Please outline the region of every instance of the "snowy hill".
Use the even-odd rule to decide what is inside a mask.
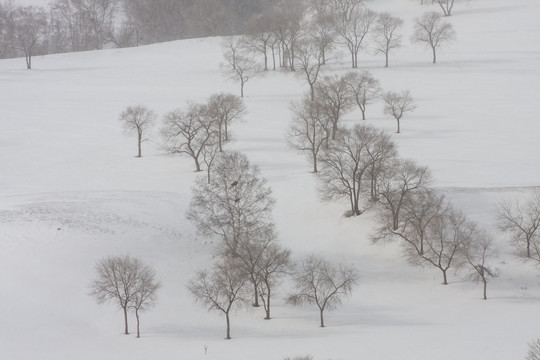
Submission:
[[[429,51],[408,42],[413,20],[427,9],[407,0],[369,1],[372,10],[389,11],[405,20],[404,47],[391,56],[390,69],[383,69],[384,59],[367,51],[360,53],[359,66],[370,70],[386,90],[410,90],[419,108],[402,122],[402,134],[392,134],[402,157],[412,158],[432,168],[437,187],[469,215],[495,234],[501,254],[497,266],[502,276],[490,283],[490,301],[481,301],[480,288],[450,273],[450,286],[442,286],[437,271],[409,267],[396,246],[370,246],[371,213],[357,218],[341,217],[346,208],[343,203],[323,204],[318,200],[313,177],[303,156],[288,148],[285,141],[290,102],[309,90],[305,81],[288,72],[273,72],[247,82],[245,102],[249,113],[232,128],[235,140],[230,147],[244,152],[268,180],[277,201],[274,216],[282,243],[293,251],[295,258],[314,252],[357,265],[361,275],[360,283],[349,302],[327,316],[327,328],[318,328],[316,311],[311,308],[294,308],[284,303],[284,289],[277,294],[273,320],[265,322],[259,309],[240,312],[232,317],[232,341],[224,341],[224,320],[195,304],[184,286],[196,270],[208,264],[212,242],[198,236],[185,216],[195,175],[191,159],[163,155],[156,143],[145,143],[142,158],[136,158],[136,141],[124,135],[117,115],[128,106],[141,103],[162,115],[191,101],[203,101],[218,91],[239,92],[239,87],[222,76],[221,38],[195,39],[134,48],[36,57],[33,71],[24,71],[24,59],[0,60],[1,99],[0,176],[0,359],[278,359],[309,354],[316,359],[523,359],[528,341],[539,336],[540,283],[538,270],[515,259],[505,237],[496,232],[493,205],[500,199],[522,194],[530,187],[540,186],[540,123],[537,118],[540,99],[540,5],[537,0],[475,0],[458,2],[450,20],[457,32],[457,42],[441,50],[438,65],[431,64]],[[106,255],[136,255],[154,267],[163,286],[155,309],[142,317],[142,339],[122,335],[122,314],[112,305],[98,305],[88,294],[96,262]],[[368,108],[368,124],[394,132],[395,123],[383,115],[380,102]],[[323,69],[325,73],[349,71],[346,53]],[[345,119],[348,124],[359,122],[359,112],[352,112]]]

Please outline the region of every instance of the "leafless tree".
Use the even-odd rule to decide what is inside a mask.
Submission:
[[[439,5],[442,10],[444,14],[444,16],[451,16],[451,12],[453,8],[454,4],[454,0],[435,0],[435,2]]]
[[[287,68],[292,71],[295,71],[295,59],[296,43],[299,39],[304,25],[304,18],[306,11],[306,9],[302,1],[294,0],[281,0],[273,15],[275,20],[274,27],[274,34],[281,44],[282,58],[281,62],[282,66]]]
[[[497,276],[496,272],[489,264],[490,260],[497,256],[497,252],[495,248],[492,236],[484,231],[474,229],[471,235],[471,238],[466,241],[464,241],[460,251],[467,267],[466,279],[478,282],[482,282],[483,286],[483,299],[487,301],[487,284],[490,279]]]
[[[527,353],[526,360],[540,360],[540,339],[537,338],[529,343],[528,346],[528,351]]]
[[[143,105],[129,106],[127,109],[120,114],[119,118],[126,133],[129,134],[137,134],[138,153],[137,157],[142,157],[142,143],[147,140],[146,136],[149,130],[155,125],[156,115],[153,111]]]
[[[207,307],[208,311],[217,311],[224,315],[226,319],[226,339],[231,339],[230,332],[230,315],[231,311],[248,303],[248,296],[245,285],[247,280],[241,268],[230,263],[219,263],[214,266],[211,272],[205,271],[199,271],[193,279],[186,285],[196,301]]]
[[[498,204],[497,209],[499,222],[499,228],[503,231],[510,234],[517,251],[518,256],[528,259],[532,259],[540,263],[540,239],[538,230],[540,227],[540,192],[536,191],[526,201],[502,201]]]
[[[344,77],[334,76],[324,76],[321,81],[316,84],[315,91],[315,102],[317,102],[327,120],[328,139],[335,140],[338,129],[342,118],[345,113],[351,110],[354,105],[350,90]]]
[[[251,79],[256,76],[261,75],[261,71],[259,64],[251,57],[246,53],[245,54],[237,50],[234,56],[225,56],[226,60],[228,63],[229,67],[226,68],[226,73],[235,81],[240,82],[240,97],[244,97],[244,88],[246,83]]]
[[[363,5],[363,0],[331,0],[332,5],[333,9],[337,12],[338,16],[346,20],[352,19],[355,11],[359,9]]]
[[[355,7],[347,17],[337,17],[336,30],[341,40],[336,40],[340,43],[346,46],[351,54],[352,68],[358,68],[358,54],[363,44],[364,40],[369,32],[372,25],[377,17],[376,13],[370,10],[357,7]]]
[[[137,274],[137,279],[135,287],[133,304],[131,306],[135,313],[137,324],[137,338],[140,338],[140,318],[142,313],[148,311],[155,305],[157,298],[157,290],[161,287],[160,283],[155,280],[155,271],[148,266],[141,266]]]
[[[351,71],[345,74],[343,77],[354,99],[362,112],[362,120],[365,120],[366,106],[376,99],[380,97],[381,88],[380,87],[380,83],[369,71],[365,70],[359,73],[356,71]]]
[[[427,12],[421,17],[416,19],[415,24],[414,33],[412,39],[413,42],[424,44],[432,49],[433,59],[433,63],[435,64],[437,59],[436,50],[442,45],[455,39],[455,32],[452,25],[450,23],[442,21],[442,17],[439,13],[433,12]]]
[[[370,164],[368,171],[370,190],[369,195],[372,202],[378,201],[379,195],[380,182],[391,172],[391,169],[397,157],[397,148],[389,133],[385,131],[377,131],[377,134],[369,144],[366,149]]]
[[[276,236],[273,228],[273,224],[268,224],[265,226],[260,226],[253,230],[248,229],[239,236],[234,253],[226,242],[220,243],[217,248],[218,254],[228,262],[233,263],[242,268],[245,275],[252,284],[253,294],[253,307],[259,307],[259,287],[260,279],[258,275],[258,269],[259,263],[270,245],[276,242]]]
[[[251,21],[248,26],[248,35],[246,38],[246,46],[253,51],[262,54],[264,59],[264,71],[268,71],[268,50],[271,49],[272,43],[275,37],[274,33],[272,31],[272,20],[269,14],[265,14],[260,18],[256,18]],[[275,69],[275,58],[274,61],[274,71]]]
[[[306,79],[310,88],[310,97],[313,102],[315,95],[315,84],[318,79],[321,67],[323,63],[323,53],[320,46],[313,39],[305,38],[304,39],[297,41],[295,55],[300,66],[301,72],[300,74]]]
[[[367,149],[373,145],[381,135],[381,132],[370,125],[363,125],[357,124],[351,129],[340,129],[336,138],[329,147],[324,149],[319,158],[320,168],[317,179],[318,181],[318,188],[321,198],[325,201],[329,201],[344,198],[348,199],[350,203],[350,216],[356,216],[361,214],[360,203],[360,197],[364,189],[364,183],[369,179],[368,174],[371,164],[371,159]]]
[[[414,100],[411,96],[409,90],[400,93],[389,91],[385,93],[382,97],[385,104],[383,110],[385,114],[390,115],[396,119],[397,123],[397,133],[400,133],[400,121],[406,113],[414,111],[416,109],[416,105],[414,104]]]
[[[427,167],[418,165],[414,160],[407,160],[395,159],[393,164],[389,166],[389,170],[384,178],[379,182],[378,191],[379,202],[382,207],[382,211],[387,212],[391,217],[392,225],[391,223],[392,230],[398,230],[400,222],[400,215],[402,208],[407,202],[412,193],[426,190],[431,181],[431,172]]]
[[[109,40],[109,36],[113,31],[114,20],[116,12],[116,1],[112,0],[54,0],[53,7],[58,16],[66,27],[70,43],[70,47],[72,51],[77,51],[99,49]]]
[[[140,259],[127,256],[122,257],[109,257],[102,260],[97,263],[96,268],[97,277],[91,285],[91,295],[96,297],[98,303],[104,303],[110,301],[116,301],[122,309],[124,313],[125,335],[129,334],[128,325],[128,310],[134,309],[137,317],[137,337],[141,336],[139,324],[140,313],[149,309],[153,306],[157,290],[160,285],[155,280],[154,270],[143,263]]]
[[[403,25],[403,20],[397,17],[392,17],[389,13],[385,12],[379,15],[376,21],[374,30],[375,48],[376,53],[381,53],[385,55],[385,67],[388,67],[389,63],[389,55],[391,51],[400,47],[401,47],[401,36],[395,32]]]
[[[273,241],[265,250],[257,263],[257,271],[259,290],[259,295],[263,304],[265,312],[265,319],[268,320],[271,318],[271,305],[272,293],[281,278],[288,273],[292,265],[290,257],[291,252]]]
[[[306,304],[318,306],[320,317],[320,326],[324,328],[324,311],[327,309],[333,309],[338,305],[342,303],[343,299],[351,295],[353,286],[357,284],[358,280],[358,272],[353,266],[335,265],[320,257],[312,255],[300,263],[293,276],[295,284],[295,291],[287,297],[288,302],[294,305],[301,305]]]
[[[427,188],[409,194],[406,198],[406,202],[402,203],[398,219],[398,228],[395,229],[394,217],[393,213],[384,209],[379,212],[378,227],[376,231],[371,237],[372,241],[375,243],[383,241],[392,241],[397,240],[401,242],[404,248],[406,256],[413,259],[426,253],[426,244],[429,230],[428,228],[435,218],[444,214],[448,211],[448,206],[443,196],[438,195],[431,189]]]
[[[47,27],[47,16],[44,9],[36,6],[28,6],[26,7],[17,7],[10,15],[9,21],[12,23],[13,35],[16,43],[25,55],[26,63],[28,71],[32,68],[32,57],[37,49],[44,40],[45,31]]]
[[[206,147],[215,143],[214,138],[216,137],[215,126],[206,114],[207,110],[206,105],[194,104],[189,104],[187,111],[178,110],[172,111],[165,115],[161,131],[162,139],[162,148],[171,153],[186,154],[190,156],[194,161],[197,172],[201,171],[200,161],[200,157]]]
[[[326,128],[327,123],[325,116],[319,103],[312,101],[306,97],[299,103],[293,103],[291,107],[292,116],[288,134],[288,141],[290,146],[298,150],[305,151],[309,158],[313,164],[313,172],[318,173],[318,157],[320,152],[327,142],[329,133]]]
[[[210,183],[201,178],[197,178],[193,187],[193,196],[187,214],[187,218],[194,223],[200,233],[207,236],[217,236],[223,239],[232,254],[236,254],[239,241],[250,234],[268,226],[272,222],[271,211],[275,202],[271,195],[271,190],[264,179],[260,177],[260,172],[258,168],[250,163],[246,156],[238,152],[226,152],[220,154],[213,166],[213,174]]]
[[[312,19],[307,27],[307,31],[312,39],[319,48],[322,55],[322,65],[326,65],[327,55],[333,49],[337,35],[336,30],[336,18],[332,8],[329,4],[329,1],[322,1],[319,5],[315,4],[315,10],[312,15]],[[328,4],[323,5],[324,2]],[[317,0],[315,0],[316,4]]]
[[[240,119],[245,112],[245,106],[243,100],[239,97],[235,95],[226,93],[218,93],[220,94],[215,94],[210,97],[207,103],[206,110],[206,114],[217,128],[217,132],[219,144],[219,151],[223,152],[223,142],[229,140],[229,132],[228,128],[233,121]]]

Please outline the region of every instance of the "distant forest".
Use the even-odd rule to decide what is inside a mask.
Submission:
[[[47,6],[19,6],[16,0],[7,0],[0,4],[0,58],[25,56],[30,48],[33,55],[92,50],[115,47],[128,47],[187,38],[237,34],[245,32],[246,28],[264,14],[277,6],[280,0],[51,0]]]

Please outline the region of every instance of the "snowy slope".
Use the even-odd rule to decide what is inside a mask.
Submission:
[[[284,139],[289,117],[289,102],[300,98],[308,86],[291,73],[271,72],[246,84],[247,116],[233,127],[235,142],[230,147],[245,152],[269,181],[277,201],[274,215],[281,240],[298,257],[313,252],[357,265],[362,276],[351,300],[327,317],[327,328],[318,329],[315,309],[285,306],[282,291],[277,295],[273,321],[263,321],[259,310],[241,312],[232,317],[232,341],[224,341],[224,320],[193,303],[184,286],[196,269],[204,267],[210,260],[211,241],[199,237],[184,218],[195,173],[190,159],[164,156],[155,143],[144,144],[142,159],[136,159],[136,139],[124,136],[117,118],[122,109],[141,102],[162,115],[191,101],[203,101],[215,92],[240,90],[220,73],[221,38],[197,39],[126,49],[35,57],[33,71],[24,71],[24,59],[0,60],[0,124],[0,326],[0,359],[250,359],[281,359],[288,356],[311,354],[316,359],[523,359],[527,342],[540,335],[536,312],[540,304],[538,270],[514,259],[504,238],[494,228],[493,206],[498,199],[521,194],[540,183],[540,123],[537,118],[540,95],[540,5],[536,0],[475,0],[458,2],[451,20],[459,40],[439,52],[439,65],[431,65],[429,50],[408,43],[412,19],[427,9],[405,0],[370,1],[370,7],[378,11],[389,10],[406,20],[405,46],[390,57],[390,69],[383,69],[383,59],[364,50],[359,61],[389,90],[410,89],[419,108],[402,122],[402,134],[393,135],[402,155],[432,167],[437,187],[475,219],[496,233],[502,257],[496,262],[502,276],[489,285],[490,301],[480,301],[480,288],[451,275],[449,287],[440,286],[440,275],[433,269],[420,270],[408,266],[395,246],[370,246],[367,238],[372,225],[369,213],[354,219],[342,218],[345,203],[323,204],[318,201],[312,174],[302,155],[288,148]],[[142,318],[143,339],[122,335],[122,315],[113,305],[99,306],[87,295],[95,262],[104,256],[127,254],[138,256],[155,268],[163,285],[156,308]],[[393,132],[395,123],[383,115],[380,103],[368,108],[368,122]],[[346,52],[331,62],[325,73],[349,71]],[[347,115],[349,125],[359,121],[358,111]]]

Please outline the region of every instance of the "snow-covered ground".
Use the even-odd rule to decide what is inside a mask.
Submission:
[[[220,71],[221,51],[220,38],[186,40],[136,48],[35,57],[33,71],[24,71],[24,59],[0,60],[0,123],[0,359],[276,359],[309,354],[317,359],[523,359],[528,341],[539,336],[540,283],[538,270],[513,258],[511,247],[495,227],[494,206],[502,198],[521,196],[540,184],[540,121],[540,3],[535,0],[458,0],[451,21],[457,32],[457,42],[439,51],[438,64],[432,65],[429,50],[408,43],[412,20],[426,9],[409,0],[371,0],[368,5],[376,11],[386,10],[405,19],[404,47],[390,57],[391,68],[383,69],[383,58],[363,51],[359,66],[370,70],[387,90],[411,90],[419,108],[402,121],[402,133],[393,135],[401,155],[430,166],[436,179],[435,186],[474,219],[495,234],[501,254],[496,264],[501,276],[488,285],[490,300],[482,302],[480,286],[461,281],[457,275],[450,277],[451,284],[443,287],[437,270],[411,268],[400,255],[398,246],[372,246],[367,239],[372,227],[371,213],[357,218],[342,218],[346,203],[324,204],[319,202],[308,162],[287,146],[284,137],[288,123],[290,101],[299,99],[308,86],[292,73],[273,72],[247,82],[245,102],[249,113],[233,127],[235,141],[230,147],[246,153],[268,179],[277,200],[274,215],[282,243],[298,258],[311,252],[357,265],[362,277],[351,299],[336,311],[327,313],[327,328],[319,329],[316,309],[291,307],[283,302],[284,289],[277,294],[273,320],[264,322],[261,310],[242,311],[232,316],[232,341],[224,341],[225,320],[194,304],[185,287],[192,274],[209,263],[212,241],[199,237],[184,216],[190,197],[190,187],[195,176],[191,159],[163,155],[155,143],[145,143],[141,160],[136,157],[136,140],[124,135],[117,117],[126,107],[140,102],[162,115],[191,101],[203,101],[216,91],[239,92],[238,85],[227,80]],[[142,339],[122,335],[122,315],[114,305],[97,305],[88,293],[96,261],[107,255],[136,255],[155,268],[162,284],[156,308],[142,317]],[[368,123],[393,132],[396,124],[382,114],[381,103],[368,107]],[[326,73],[349,71],[346,52],[329,64]],[[345,117],[350,124],[360,121],[358,111]]]

